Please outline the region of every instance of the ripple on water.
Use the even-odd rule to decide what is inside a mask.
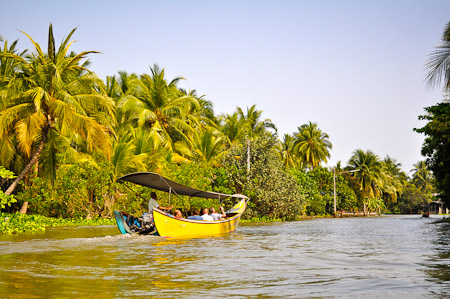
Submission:
[[[372,297],[395,298],[402,296],[421,298],[450,295],[449,224],[432,225],[430,220],[409,216],[390,217],[326,219],[285,223],[251,224],[241,225],[236,232],[225,236],[199,239],[180,240],[146,236],[119,235],[115,227],[89,228],[54,228],[42,234],[0,239],[0,295],[17,294],[25,296],[103,296],[110,297],[145,296],[189,298],[193,296],[214,296],[243,298],[250,297],[272,298],[331,297]]]

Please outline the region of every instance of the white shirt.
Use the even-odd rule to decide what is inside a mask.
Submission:
[[[220,220],[222,216],[222,214],[217,213],[214,213],[210,214],[213,218],[215,220]]]
[[[214,221],[214,218],[208,214],[203,214],[205,215],[202,215],[203,220],[206,221]]]
[[[158,208],[159,206],[159,205],[155,199],[151,198],[149,201],[148,205],[149,211],[149,213],[152,213],[153,209],[154,208]]]

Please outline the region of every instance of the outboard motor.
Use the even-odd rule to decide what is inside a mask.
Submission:
[[[153,215],[146,213],[144,213],[142,217],[139,218],[139,223],[140,221],[141,226],[138,231],[139,234],[144,234],[149,233],[155,229],[155,228],[152,217],[151,216]]]

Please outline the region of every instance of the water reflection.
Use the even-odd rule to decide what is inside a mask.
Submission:
[[[450,223],[442,223],[433,225],[433,227],[428,229],[428,232],[431,244],[431,252],[428,258],[421,264],[425,267],[424,272],[429,276],[429,280],[435,283],[437,287],[431,293],[444,297],[450,297]]]
[[[201,296],[281,298],[324,297],[370,297],[397,298],[401,296],[424,298],[440,297],[449,295],[449,228],[449,224],[430,225],[432,219],[422,219],[417,217],[395,217],[328,219],[319,219],[298,222],[243,225],[234,233],[220,237],[196,239],[164,239],[160,237],[120,235],[115,227],[86,227],[49,229],[45,233],[0,237],[0,297],[95,297],[131,297],[142,296],[164,298],[188,298]]]

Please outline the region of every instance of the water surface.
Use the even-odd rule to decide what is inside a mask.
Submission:
[[[423,219],[419,216],[388,216],[368,218],[319,219],[305,221],[282,223],[240,225],[236,232],[221,237],[181,240],[167,240],[159,237],[120,235],[115,226],[50,228],[44,233],[0,236],[0,297],[128,297],[187,298],[216,296],[226,298],[348,298],[355,297],[380,298],[442,298],[450,296],[450,224],[430,224],[437,218]]]

